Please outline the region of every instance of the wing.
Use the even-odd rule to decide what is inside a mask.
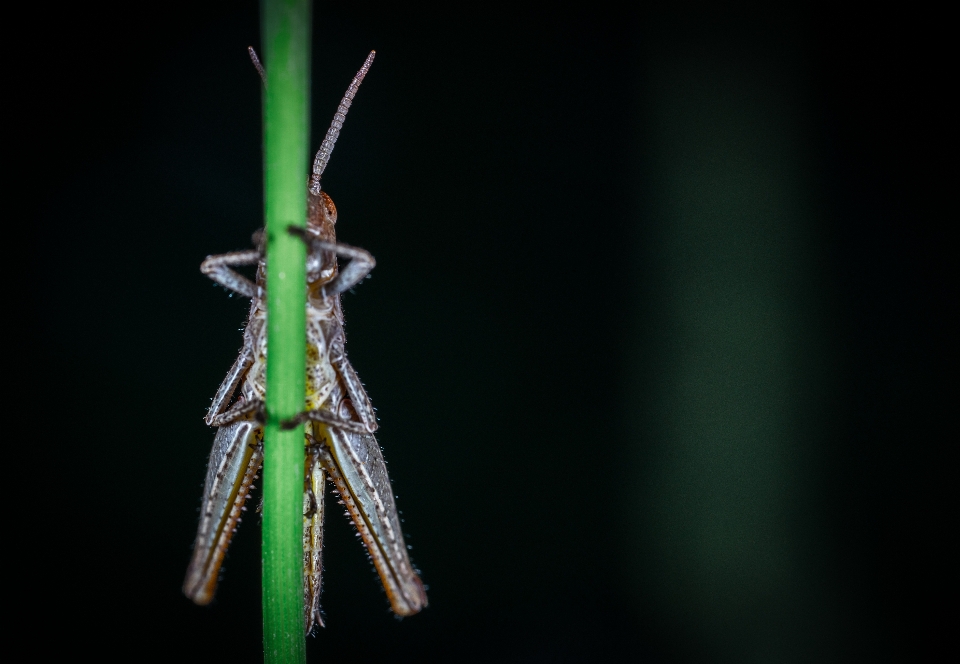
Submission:
[[[183,587],[184,594],[197,604],[207,605],[213,598],[219,578],[219,571],[225,554],[240,519],[243,506],[262,461],[262,428],[253,420],[240,420],[220,427],[217,431],[210,457],[202,499],[201,517],[192,557]]]
[[[367,548],[388,595],[393,611],[400,616],[414,615],[428,604],[423,584],[411,565],[401,531],[400,521],[384,460],[374,435],[348,432],[315,421],[314,426],[315,436],[326,444],[321,458]]]

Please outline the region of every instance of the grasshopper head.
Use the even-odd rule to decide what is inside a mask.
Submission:
[[[324,192],[315,193],[308,193],[307,228],[307,233],[315,238],[329,242],[336,242],[335,226],[337,219],[337,211],[332,199]],[[309,284],[320,286],[330,281],[337,273],[336,256],[331,252],[318,252],[310,251],[307,262],[307,276]]]

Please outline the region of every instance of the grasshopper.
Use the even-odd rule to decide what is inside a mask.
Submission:
[[[400,617],[415,614],[428,604],[423,584],[410,563],[385,463],[374,434],[378,427],[372,403],[345,353],[340,294],[362,281],[376,264],[368,251],[336,242],[337,211],[331,198],[320,188],[320,180],[353,99],[376,54],[372,51],[348,88],[313,163],[307,194],[307,228],[289,230],[307,242],[307,366],[305,411],[282,426],[289,428],[306,422],[303,532],[305,620],[306,633],[323,623],[320,610],[322,529],[325,477],[330,478],[369,553],[387,593],[393,611]],[[214,598],[221,564],[263,460],[263,407],[265,396],[265,364],[267,356],[264,233],[254,233],[254,249],[209,256],[202,262],[201,271],[218,284],[252,300],[240,354],[219,387],[204,421],[217,429],[203,490],[200,523],[183,590],[194,603],[206,605]],[[257,265],[255,283],[232,268],[244,265]],[[250,55],[266,85],[266,77],[252,48]],[[338,265],[337,257],[349,260],[343,268]]]

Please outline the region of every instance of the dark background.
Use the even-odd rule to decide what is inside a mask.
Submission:
[[[807,4],[765,12],[747,8],[575,6],[380,7],[318,4],[314,9],[313,130],[317,146],[344,90],[370,48],[379,53],[346,123],[323,184],[339,208],[338,237],[377,256],[374,276],[344,298],[350,356],[378,408],[382,444],[431,605],[420,616],[396,621],[352,529],[335,509],[328,516],[324,601],[328,626],[307,644],[311,661],[519,661],[902,661],[912,659],[946,627],[928,602],[946,589],[937,532],[942,507],[940,318],[948,303],[934,164],[944,142],[933,118],[943,103],[921,73],[937,61],[936,16],[855,14]],[[231,548],[215,604],[197,608],[180,595],[212,433],[202,422],[207,404],[239,348],[247,304],[213,286],[197,270],[205,255],[245,247],[261,222],[260,85],[244,49],[260,42],[256,2],[133,5],[115,12],[76,5],[27,24],[12,67],[28,75],[17,99],[41,145],[18,157],[25,184],[14,192],[40,240],[20,274],[31,284],[23,358],[30,358],[31,419],[50,435],[14,441],[12,488],[32,509],[10,500],[33,583],[18,598],[24,624],[42,627],[49,656],[255,662],[261,658],[258,526],[248,518]],[[712,284],[732,284],[718,328],[709,314]],[[748,317],[769,301],[785,312],[772,327]],[[715,376],[720,381],[690,388],[683,376]]]

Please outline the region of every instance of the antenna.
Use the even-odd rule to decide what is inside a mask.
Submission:
[[[338,107],[337,111],[315,158],[309,185],[309,189],[312,194],[317,195],[321,192],[320,179],[328,162],[348,111],[360,85],[372,64],[376,51],[371,51],[361,68],[352,81]]]
[[[253,47],[249,45],[248,49],[248,53],[251,60],[261,78],[264,87],[266,87],[266,74],[262,65]]]

